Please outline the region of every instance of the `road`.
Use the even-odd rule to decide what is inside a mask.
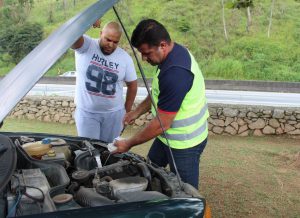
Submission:
[[[209,103],[227,104],[242,105],[256,105],[265,106],[288,107],[300,107],[300,94],[296,93],[287,93],[269,92],[247,91],[239,91],[217,90],[206,90],[206,95]],[[36,84],[32,90],[28,94],[28,95],[65,96],[74,96],[75,92],[75,85],[67,85],[45,84]],[[143,100],[147,94],[146,88],[142,87],[139,87],[137,96],[137,100]],[[126,93],[126,88],[124,88],[124,93]]]

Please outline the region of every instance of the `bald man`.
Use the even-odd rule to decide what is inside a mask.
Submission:
[[[130,112],[137,92],[137,77],[132,58],[123,49],[118,46],[122,33],[122,29],[119,23],[115,22],[110,22],[105,25],[100,33],[100,39],[93,39],[86,35],[82,36],[74,43],[72,47],[75,51],[76,69],[76,85],[75,100],[76,106],[75,119],[78,135],[82,137],[86,137],[94,139],[98,139],[105,142],[112,142],[115,138],[119,136],[123,126],[122,121],[126,112]],[[127,90],[125,103],[123,97],[123,82],[126,82]],[[99,20],[92,27],[100,27]]]

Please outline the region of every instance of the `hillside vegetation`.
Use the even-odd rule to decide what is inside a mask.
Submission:
[[[122,0],[116,6],[130,36],[136,24],[143,18],[153,18],[163,23],[168,29],[174,41],[182,44],[189,48],[196,58],[206,79],[260,80],[279,81],[289,81],[300,82],[300,2],[296,0],[253,0],[253,7],[250,8],[251,22],[247,18],[246,8],[232,9],[227,5],[233,0],[224,0],[224,18],[223,13],[222,1],[200,0],[161,0],[157,1],[143,0]],[[44,29],[44,38],[70,18],[91,4],[93,0],[31,0],[33,3],[31,9],[27,11],[26,19],[30,22],[36,22],[42,25]],[[66,71],[74,70],[74,52],[70,50],[47,72],[47,76],[56,76]],[[6,74],[15,64],[11,61],[7,61],[8,54],[1,52],[0,75]],[[102,19],[102,23],[117,19],[111,9]],[[150,78],[156,69],[143,62],[144,71]],[[86,33],[94,37],[98,37],[100,29],[91,29]],[[121,46],[130,52],[128,43],[123,36]],[[0,19],[0,26],[3,31],[6,26],[4,19]],[[226,39],[225,30],[227,34]]]

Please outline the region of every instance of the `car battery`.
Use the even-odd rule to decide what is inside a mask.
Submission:
[[[51,211],[51,205],[47,209],[48,205],[43,204],[45,197],[50,190],[50,186],[47,180],[45,175],[40,171],[42,170],[38,169],[25,169],[18,171],[20,172],[15,173],[11,180],[11,188],[7,195],[8,211],[15,210],[10,213],[12,217],[14,214],[23,215],[28,215],[38,213],[42,210],[40,203],[42,203],[45,208],[43,209],[46,210]],[[18,207],[14,206],[18,203]],[[19,211],[15,211],[17,207]]]

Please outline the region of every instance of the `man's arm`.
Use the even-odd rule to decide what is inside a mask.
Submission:
[[[77,49],[81,48],[84,43],[84,39],[82,35],[71,47],[73,49]],[[93,28],[100,28],[101,24],[101,20],[98,19],[93,25]]]
[[[140,115],[139,116],[149,111],[150,111],[151,107],[151,96],[148,94],[146,98],[139,104],[135,111],[138,111],[136,112]]]
[[[160,117],[162,124],[162,128],[159,121],[159,120],[157,116],[152,120],[151,120],[147,126],[135,135],[129,139],[121,140],[115,142],[115,145],[118,149],[113,152],[115,153],[122,153],[126,152],[132,147],[146,142],[158,136],[163,133],[163,129],[165,131],[170,128],[173,121],[176,115],[176,113],[163,113],[158,111],[158,116]]]
[[[125,114],[125,116],[123,120],[124,125],[133,124],[134,120],[138,118],[141,115],[147,112],[151,109],[151,99],[149,95],[137,106],[137,108],[133,111],[131,111]]]
[[[125,105],[125,109],[127,113],[130,112],[136,96],[137,92],[137,80],[129,82],[126,82],[127,89]]]
[[[81,48],[84,43],[84,39],[82,35],[71,47],[73,49],[77,49]]]
[[[158,115],[162,122],[162,128],[157,116],[142,130],[138,133],[132,137],[124,140],[116,141],[115,145],[117,146],[117,153],[127,152],[130,148],[136,145],[141,144],[163,133],[163,128],[165,131],[169,129],[172,123],[175,118],[178,111],[179,111],[184,98],[192,86],[193,82],[193,74],[189,71],[179,68],[174,68],[164,72],[163,76],[160,77],[159,84],[159,88],[160,92],[158,101],[157,105],[158,111]],[[177,78],[180,83],[174,83],[174,78]],[[149,108],[150,106],[150,98],[148,95],[149,99]]]

